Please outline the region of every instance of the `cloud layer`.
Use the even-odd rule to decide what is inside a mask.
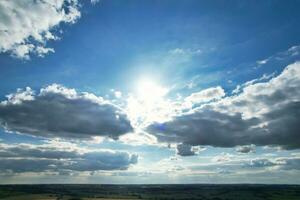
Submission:
[[[54,52],[54,49],[46,47],[47,41],[60,39],[55,35],[55,31],[54,29],[62,23],[74,23],[80,16],[80,11],[78,10],[79,4],[77,0],[31,0],[27,1],[11,0],[8,1],[4,0],[0,2],[0,52],[7,52],[16,57],[28,59],[30,54],[35,54],[39,56],[42,56],[50,52]]]
[[[29,88],[25,90],[19,89],[16,93],[8,95],[7,100],[0,103],[0,123],[6,130],[29,134],[36,136],[49,137],[56,137],[76,139],[83,138],[88,139],[94,136],[107,136],[116,139],[121,135],[133,131],[133,129],[126,115],[120,108],[107,101],[102,98],[89,93],[78,93],[73,89],[69,89],[57,84],[54,84],[40,90],[39,95]]]
[[[74,171],[79,172],[105,170],[125,170],[132,164],[136,164],[137,162],[138,156],[134,154],[130,154],[126,152],[122,152],[107,150],[89,150],[85,148],[79,148],[71,145],[63,148],[57,145],[66,146],[66,144],[55,144],[32,145],[28,144],[10,145],[0,144],[0,159],[1,163],[0,168],[0,172],[6,173],[9,172],[15,173],[32,172],[57,172],[65,174],[66,173],[68,174]]]
[[[148,132],[156,136],[160,141],[164,142],[183,143],[191,145],[209,145],[219,147],[232,147],[240,145],[248,145],[252,144],[259,145],[278,145],[287,148],[300,148],[300,142],[299,138],[300,128],[299,124],[300,114],[300,63],[296,63],[286,67],[282,73],[266,82],[249,84],[243,88],[242,92],[236,95],[223,98],[218,101],[200,105],[194,109],[174,117],[173,120],[163,123],[154,123],[147,128]]]

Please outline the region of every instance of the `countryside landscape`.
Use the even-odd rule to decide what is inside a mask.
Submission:
[[[291,200],[295,200],[299,199],[300,191],[300,186],[294,185],[212,185],[198,185],[191,184],[187,185],[13,185],[1,186],[1,194],[0,199],[13,200],[60,200],[99,200],[128,199],[153,199],[157,200],[180,199],[220,200],[249,200],[253,199],[258,200],[275,200],[280,199]]]

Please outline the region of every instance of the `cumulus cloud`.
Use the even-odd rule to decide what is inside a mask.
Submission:
[[[126,152],[106,150],[90,150],[72,146],[64,149],[62,146],[56,146],[49,144],[38,145],[24,144],[14,145],[0,144],[0,162],[1,160],[0,172],[11,172],[15,173],[30,172],[44,172],[48,171],[53,172],[67,172],[76,171],[80,172],[87,171],[110,170],[125,170],[132,164],[136,164],[137,162],[138,156],[134,154],[130,154]]]
[[[284,148],[300,148],[300,142],[299,138],[300,128],[299,124],[300,114],[300,63],[295,63],[286,67],[281,74],[263,83],[253,83],[248,85],[243,88],[242,92],[237,95],[226,97],[214,102],[210,102],[199,106],[185,113],[180,114],[169,121],[164,123],[154,123],[147,127],[147,131],[156,136],[159,141],[190,144],[191,145],[208,145],[220,147],[232,147],[242,145],[248,145],[252,144],[260,146],[265,145],[278,145]]]
[[[0,125],[8,131],[12,131],[29,134],[36,136],[69,138],[80,139],[78,138],[89,139],[95,136],[107,136],[116,139],[121,135],[133,131],[131,124],[123,110],[110,102],[106,101],[102,98],[90,93],[77,93],[76,90],[67,88],[57,84],[53,84],[44,88],[37,94],[28,87],[24,90],[19,89],[16,93],[7,95],[7,100],[0,102]]]
[[[54,52],[54,49],[46,47],[47,41],[60,39],[56,34],[56,30],[59,25],[63,23],[71,24],[76,22],[76,20],[80,17],[79,4],[77,0],[30,0],[26,1],[12,0],[4,0],[0,2],[0,52],[7,52],[18,58],[28,59],[31,53],[39,56],[43,56],[50,52]]]

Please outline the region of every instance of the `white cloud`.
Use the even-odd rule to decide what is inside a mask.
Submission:
[[[30,87],[26,87],[25,90],[19,89],[18,88],[16,93],[13,93],[6,96],[7,98],[7,100],[2,102],[0,102],[0,104],[4,105],[13,104],[20,104],[24,101],[27,101],[34,100],[34,92]]]
[[[240,93],[243,89],[244,88],[253,84],[256,83],[269,80],[275,76],[275,73],[271,73],[273,74],[263,74],[263,76],[259,78],[255,79],[254,79],[250,81],[245,82],[244,84],[238,85],[237,86],[232,92],[232,94],[236,94]]]
[[[79,4],[77,0],[30,0],[26,1],[14,0],[4,0],[0,2],[0,52],[7,52],[18,58],[29,59],[31,53],[42,57],[50,52],[54,52],[54,49],[46,47],[47,40],[55,40],[59,38],[55,33],[55,29],[62,23],[75,23],[78,18],[80,17]]]
[[[157,142],[156,138],[152,135],[145,132],[138,132],[134,133],[130,133],[120,136],[119,141],[125,143],[123,144],[136,145],[157,145]]]
[[[269,60],[270,59],[263,59],[265,60],[261,60],[257,61],[257,64],[262,65],[266,64]]]
[[[122,93],[119,91],[115,91],[114,93],[116,98],[121,98],[122,97]]]
[[[189,96],[185,98],[185,101],[192,104],[197,104],[211,101],[216,100],[218,100],[225,96],[225,93],[223,89],[219,86],[215,87],[209,88],[208,89],[202,90],[199,92],[193,93]]]
[[[260,117],[262,115],[275,110],[288,104],[293,102],[297,103],[300,99],[300,63],[295,63],[286,67],[281,74],[271,79],[267,82],[259,83],[251,83],[244,87],[243,92],[238,95],[225,98],[211,105],[215,110],[220,111],[224,113],[241,113],[244,118]]]
[[[92,5],[93,4],[95,4],[101,1],[99,0],[91,0]]]
[[[44,57],[44,55],[49,53],[50,52],[54,53],[54,49],[52,48],[46,48],[42,46],[37,46],[35,51],[38,56],[43,57]]]
[[[188,48],[189,49],[177,48],[176,48],[171,50],[170,49],[169,53],[175,55],[198,55],[202,54],[202,50],[201,49],[197,49],[193,50]]]

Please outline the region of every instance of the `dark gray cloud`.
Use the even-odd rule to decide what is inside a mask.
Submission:
[[[300,119],[300,101],[294,101],[296,102],[291,102],[283,106],[279,106],[271,111],[267,113],[263,116],[263,120],[269,123],[263,128],[266,130],[265,133],[256,138],[253,142],[259,145],[264,145],[269,143],[272,145],[279,145],[286,149],[293,149],[300,148],[300,139],[299,141],[300,133],[300,125],[299,127]]]
[[[196,154],[195,150],[194,152],[191,145],[187,144],[178,144],[177,147],[177,154],[183,156],[192,156]]]
[[[221,147],[232,147],[238,145],[245,145],[251,142],[251,136],[251,126],[256,124],[257,120],[255,119],[247,120],[243,120],[240,114],[233,115],[233,116],[225,114],[211,110],[203,110],[192,114],[184,115],[177,117],[172,121],[164,123],[155,123],[148,127],[148,131],[153,134],[157,137],[159,141],[166,142],[181,142],[192,145],[209,145]]]
[[[35,95],[33,91],[29,87],[24,90],[18,90],[16,93],[8,95],[8,100],[0,103],[0,125],[6,129],[12,131],[45,137],[80,138],[90,138],[94,136],[107,136],[115,139],[123,134],[134,131],[125,113],[118,107],[92,94],[86,93],[78,93],[74,90],[55,84],[54,84],[40,90],[39,94]]]
[[[209,145],[219,147],[231,147],[243,145],[278,145],[287,149],[300,148],[300,125],[300,64],[296,63],[286,67],[284,71],[278,76],[264,83],[255,83],[244,88],[240,94],[224,98],[217,102],[209,103],[196,108],[188,112],[175,117],[170,121],[163,123],[154,123],[147,127],[147,131],[157,137],[159,141],[165,142],[182,143],[193,145]]]
[[[130,154],[126,152],[120,152],[104,150],[100,151],[87,151],[82,149],[74,148],[63,149],[45,145],[26,145],[0,145],[0,172],[11,172],[15,173],[30,172],[44,172],[48,171],[53,172],[59,172],[63,173],[75,171],[80,172],[87,171],[110,170],[125,170],[132,164],[136,164],[138,160],[138,156],[134,154]]]

